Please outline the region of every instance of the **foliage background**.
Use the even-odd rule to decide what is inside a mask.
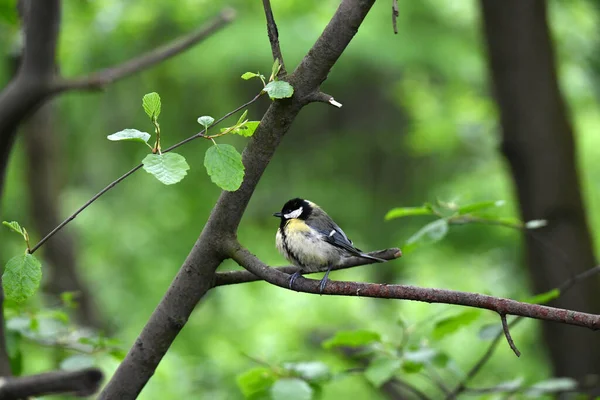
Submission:
[[[289,198],[299,196],[313,200],[328,210],[358,246],[366,250],[399,246],[429,220],[423,216],[386,222],[382,218],[391,207],[418,205],[426,201],[466,202],[507,199],[501,215],[514,216],[515,207],[508,168],[498,151],[497,113],[487,80],[487,68],[477,2],[400,1],[399,35],[393,35],[388,2],[378,2],[322,89],[344,104],[341,110],[315,104],[304,110],[285,138],[250,203],[239,232],[241,242],[271,266],[285,263],[273,247],[277,221],[270,216]],[[449,383],[458,380],[490,343],[477,338],[479,328],[498,319],[493,313],[482,312],[476,322],[452,335],[432,343],[430,332],[436,321],[460,312],[457,307],[355,298],[320,297],[280,290],[261,282],[216,289],[201,303],[141,396],[142,400],[187,397],[219,399],[242,397],[234,381],[238,374],[256,365],[248,356],[268,362],[323,360],[338,372],[352,365],[319,345],[339,329],[366,329],[380,332],[388,341],[400,341],[400,319],[412,327],[411,339],[442,349],[454,360],[441,374]],[[161,65],[92,94],[71,93],[56,99],[56,130],[61,141],[60,202],[65,217],[105,185],[139,162],[145,153],[141,146],[107,142],[106,135],[125,128],[151,129],[140,104],[142,95],[153,90],[162,95],[161,125],[165,147],[201,130],[195,119],[201,115],[220,116],[254,96],[260,84],[238,78],[245,71],[269,72],[271,59],[261,3],[231,0],[239,15],[233,24],[197,47]],[[206,143],[197,141],[180,149],[192,168],[181,184],[165,187],[143,171],[126,180],[80,216],[67,229],[76,238],[80,266],[106,325],[106,333],[130,346],[165,291],[197,237],[219,193],[202,166]],[[65,76],[78,75],[123,61],[195,28],[223,7],[223,2],[188,0],[178,2],[101,0],[64,3],[63,26],[60,43],[60,60]],[[402,283],[485,293],[519,299],[530,296],[518,233],[502,227],[470,226],[454,227],[445,241],[417,249],[394,262],[333,273],[333,279]],[[591,1],[573,2],[550,0],[550,22],[557,52],[560,79],[576,131],[580,169],[593,232],[600,226],[600,216],[595,206],[600,200],[600,154],[598,93],[599,8]],[[313,43],[337,6],[337,0],[272,1],[287,69],[292,70]],[[521,377],[530,383],[547,378],[549,372],[536,321],[526,321],[512,331],[523,356],[519,359],[503,344],[475,383],[484,386]],[[7,217],[31,226],[25,183],[26,161],[21,142],[12,157],[3,208]],[[359,376],[344,376],[324,386],[324,400],[353,395],[362,398],[384,397]],[[24,374],[51,369],[65,354],[24,342]],[[16,43],[18,38],[10,21],[12,0],[2,0],[1,43]],[[0,250],[3,255],[14,254],[21,243],[6,230],[0,231]],[[99,354],[96,361],[109,373],[117,367],[115,358]],[[250,119],[259,119],[269,103],[267,98],[250,108]],[[430,381],[420,375],[415,381],[425,392],[436,393]],[[228,137],[224,140],[242,150],[245,139]],[[9,81],[8,67],[0,66],[0,82]],[[34,242],[45,232],[33,233]]]

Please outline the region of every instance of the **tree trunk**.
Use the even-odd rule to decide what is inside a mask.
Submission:
[[[500,113],[503,137],[502,151],[510,165],[520,204],[523,220],[546,219],[549,225],[526,236],[527,261],[534,290],[539,293],[558,286],[574,275],[595,265],[595,259],[590,232],[587,223],[578,177],[573,133],[558,86],[553,51],[546,18],[546,3],[541,0],[481,0],[485,33],[489,54],[491,75]],[[544,323],[543,335],[556,376],[569,376],[577,378],[600,372],[600,350],[598,333],[570,326]],[[595,313],[600,313],[600,285],[597,277],[580,284],[576,290],[564,295],[555,305],[570,309]]]

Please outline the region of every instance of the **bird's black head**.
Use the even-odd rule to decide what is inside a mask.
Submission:
[[[313,209],[314,204],[306,200],[298,198],[287,201],[281,211],[273,214],[276,217],[280,218],[284,221],[291,219],[299,219],[306,220],[310,216]]]

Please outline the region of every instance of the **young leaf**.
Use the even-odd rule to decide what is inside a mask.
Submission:
[[[274,373],[271,369],[264,367],[256,367],[237,376],[236,383],[245,397],[249,397],[257,393],[263,392],[270,388],[276,380],[276,377]]]
[[[85,354],[77,354],[64,359],[60,364],[60,369],[67,370],[76,370],[91,367],[95,365],[95,359],[91,355]]]
[[[282,366],[287,370],[293,372],[299,376],[303,379],[310,382],[321,382],[329,380],[331,377],[330,369],[327,365],[321,362],[313,361],[315,362],[308,362],[286,363]]]
[[[444,219],[439,219],[428,224],[423,227],[416,233],[408,239],[406,243],[410,245],[411,244],[422,241],[422,242],[431,243],[436,242],[442,239],[448,232],[448,222]]]
[[[385,215],[384,219],[387,220],[409,216],[426,215],[434,215],[432,208],[428,207],[402,207],[400,208],[395,208],[391,210]]]
[[[261,121],[248,121],[243,125],[239,127],[239,128],[232,131],[232,133],[240,135],[246,137],[251,137],[254,133],[260,122]]]
[[[499,200],[497,201],[491,201],[481,202],[463,206],[458,209],[459,215],[463,215],[490,208],[503,206],[506,202],[503,200]]]
[[[16,256],[10,259],[5,266],[2,278],[2,283],[6,298],[19,302],[25,301],[35,293],[39,287],[42,276],[41,263],[32,255],[28,253],[22,255]]]
[[[424,366],[424,364],[420,362],[415,362],[408,360],[403,360],[402,363],[402,369],[405,373],[409,374],[413,374],[421,372]]]
[[[344,346],[347,347],[358,347],[370,344],[382,340],[379,334],[375,332],[363,330],[357,330],[355,331],[340,331],[336,332],[335,336],[323,342],[322,346],[326,349],[330,349],[334,347]]]
[[[559,297],[561,293],[559,289],[555,288],[551,290],[534,296],[523,300],[521,301],[524,302],[532,304],[544,304]]]
[[[366,379],[377,388],[389,380],[397,371],[403,362],[398,358],[394,358],[386,356],[382,356],[374,359],[367,367],[364,374]]]
[[[251,72],[245,72],[241,77],[242,79],[247,80],[258,77],[260,77],[260,74]]]
[[[245,110],[240,117],[237,122],[236,125],[240,125],[241,124],[246,120],[246,115],[247,117],[248,110]]]
[[[267,93],[271,99],[277,99],[288,98],[292,96],[294,91],[293,87],[287,82],[283,81],[270,81],[262,90]]]
[[[278,58],[275,58],[274,62],[272,66],[272,72],[269,81],[273,81],[276,77],[278,73],[281,68],[280,62]]]
[[[144,110],[149,117],[154,120],[157,119],[160,114],[161,110],[161,102],[160,97],[157,92],[152,92],[147,94],[143,96],[142,105]]]
[[[144,170],[153,175],[161,182],[167,185],[174,184],[182,180],[185,176],[190,168],[184,157],[176,153],[170,152],[169,153],[159,154],[148,154],[142,161]]]
[[[135,129],[126,129],[107,136],[107,139],[113,141],[130,141],[141,142],[145,143],[150,139],[151,135],[145,132],[140,131]]]
[[[548,222],[549,221],[541,219],[539,220],[531,220],[525,223],[525,228],[528,229],[536,229],[541,228],[547,226]]]
[[[3,221],[2,224],[10,229],[15,232],[21,234],[19,235],[25,236],[24,230],[17,221],[10,221],[12,222]]]
[[[296,378],[284,378],[276,381],[272,386],[270,391],[272,400],[311,400],[313,396],[313,389],[308,383],[303,380]]]
[[[469,310],[461,313],[441,320],[436,323],[434,328],[432,334],[433,339],[438,340],[448,335],[456,332],[461,328],[470,324],[476,320],[480,315],[479,310]]]
[[[207,128],[213,124],[215,120],[213,117],[209,116],[202,116],[197,119],[197,121],[198,123],[206,128]]]
[[[229,191],[234,191],[240,188],[244,175],[244,167],[241,156],[233,146],[226,144],[211,146],[206,152],[204,162],[207,171],[213,182],[223,189]]]

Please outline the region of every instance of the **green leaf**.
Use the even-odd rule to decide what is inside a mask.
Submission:
[[[329,380],[331,377],[330,369],[327,365],[321,362],[313,362],[308,362],[286,363],[282,366],[287,370],[295,374],[305,380],[311,382],[316,382],[314,381],[323,382]]]
[[[142,161],[144,170],[153,175],[161,182],[167,185],[174,184],[181,181],[185,176],[190,167],[187,163],[185,158],[177,153],[169,152],[170,153],[156,154],[148,154]]]
[[[241,78],[245,80],[248,80],[253,78],[260,77],[260,75],[259,73],[247,72],[243,74],[242,74]]]
[[[161,110],[161,103],[160,96],[155,92],[144,95],[142,103],[144,110],[149,117],[154,120],[157,119],[160,114]]]
[[[377,388],[389,380],[397,371],[401,367],[402,361],[398,358],[384,356],[376,358],[369,364],[364,373],[366,379]]]
[[[256,367],[237,376],[236,381],[238,386],[245,397],[248,397],[252,395],[266,390],[271,387],[276,380],[276,376],[270,368],[262,367]]]
[[[21,350],[22,335],[17,332],[8,330],[5,332],[6,348],[12,374],[19,377],[22,373],[23,365],[23,354]]]
[[[468,205],[463,206],[458,209],[459,215],[463,215],[490,208],[499,207],[506,205],[504,200],[499,200],[497,201],[490,201],[475,203]]]
[[[398,208],[391,209],[384,217],[385,221],[394,219],[408,216],[429,215],[434,215],[433,210],[429,207],[402,207]]]
[[[275,58],[274,62],[272,66],[272,72],[269,80],[271,81],[275,79],[277,75],[281,68],[280,62],[278,58]]]
[[[270,81],[262,90],[267,93],[271,99],[277,99],[288,98],[292,96],[294,91],[293,87],[287,82],[283,81]]]
[[[212,181],[224,190],[231,191],[236,191],[241,185],[244,175],[244,167],[241,156],[233,146],[226,144],[211,146],[206,152],[204,161],[204,165]]]
[[[513,392],[520,389],[523,382],[523,378],[520,377],[510,381],[501,382],[493,387],[499,391],[497,392]]]
[[[367,345],[382,340],[379,334],[375,332],[364,330],[356,330],[354,331],[340,331],[336,332],[335,336],[323,342],[322,346],[326,349],[330,349],[334,347],[346,346],[349,347],[358,347]]]
[[[85,354],[77,354],[64,359],[60,364],[60,369],[67,370],[76,370],[91,367],[95,365],[95,359],[91,355]]]
[[[424,366],[423,363],[410,361],[408,360],[403,360],[402,365],[402,369],[405,373],[412,374],[421,372]]]
[[[78,303],[76,299],[76,298],[81,293],[74,291],[65,291],[67,292],[62,292],[60,295],[61,301],[65,307],[69,308],[73,308],[73,309],[78,307]]]
[[[558,392],[574,390],[578,387],[577,381],[571,378],[562,377],[560,378],[553,378],[543,381],[537,383],[527,388],[526,392],[529,394],[539,395]]]
[[[123,361],[127,354],[127,352],[121,349],[113,349],[109,351],[109,354],[115,359],[120,362]]]
[[[410,245],[414,243],[420,242],[425,243],[433,243],[438,241],[445,237],[448,232],[448,222],[444,219],[439,219],[428,224],[423,227],[405,242]]]
[[[421,363],[426,363],[430,362],[434,360],[438,353],[435,349],[424,347],[415,350],[407,351],[403,354],[403,358],[409,361]]]
[[[436,323],[432,332],[433,339],[438,340],[450,334],[454,333],[459,330],[459,329],[472,323],[480,316],[480,310],[469,310],[461,313],[441,320]]]
[[[481,340],[491,340],[496,338],[498,334],[502,333],[502,325],[497,323],[490,323],[492,324],[487,324],[482,327],[479,331],[478,335]]]
[[[548,225],[548,221],[546,220],[541,219],[537,220],[531,220],[525,223],[524,225],[526,229],[536,229],[544,227]]]
[[[3,221],[2,224],[10,229],[15,232],[23,236],[25,236],[25,234],[24,230],[17,221],[10,221],[12,222]]]
[[[243,123],[246,119],[247,113],[248,115],[248,110],[245,110],[240,117],[237,122],[236,125],[239,125]]]
[[[254,133],[258,126],[260,122],[261,121],[248,121],[243,125],[239,127],[239,128],[232,131],[232,133],[240,135],[246,137],[251,137]]]
[[[533,304],[544,304],[549,302],[559,297],[561,294],[560,290],[557,287],[551,290],[522,300],[522,302]]]
[[[311,400],[313,395],[313,390],[309,384],[303,380],[296,378],[284,378],[276,381],[271,388],[271,398],[274,400]]]
[[[140,131],[135,129],[126,129],[107,136],[107,139],[113,141],[132,141],[146,143],[150,139],[151,135],[145,132]]]
[[[2,278],[2,283],[6,298],[18,302],[23,302],[33,295],[39,287],[42,276],[41,265],[39,261],[31,254],[23,254],[10,259],[5,266]]]
[[[206,128],[207,128],[213,124],[215,120],[213,117],[209,116],[202,116],[197,119],[197,121],[198,123]]]

